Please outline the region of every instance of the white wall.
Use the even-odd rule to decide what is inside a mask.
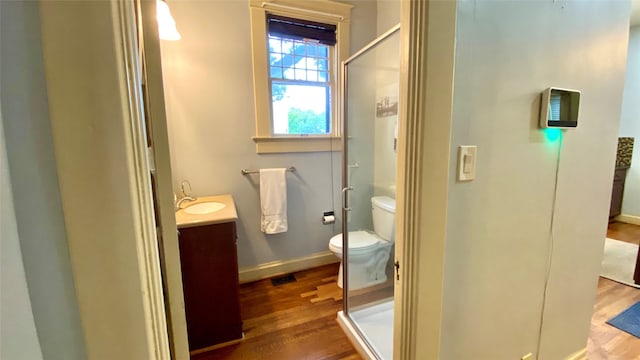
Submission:
[[[625,186],[622,208],[622,214],[640,217],[640,26],[635,26],[630,29],[629,38],[629,43],[624,90],[620,123],[620,130],[619,135],[622,137],[634,137],[635,141],[631,167],[628,171]]]
[[[3,127],[2,115],[0,110],[0,358],[19,360],[34,360],[43,359],[28,292],[17,227],[7,161],[6,145]]]
[[[212,2],[190,1],[170,2],[171,10],[183,39],[178,42],[162,42],[162,58],[173,173],[176,190],[181,179],[190,179],[195,195],[200,196],[228,193],[233,195],[238,212],[238,249],[239,267],[246,268],[276,260],[290,259],[328,250],[328,238],[342,230],[339,220],[334,226],[321,224],[321,212],[332,210],[340,213],[340,152],[257,155],[252,137],[255,133],[249,15],[248,2],[241,0],[227,0]],[[256,175],[242,176],[239,170],[295,166],[298,172],[287,175],[289,229],[287,233],[266,236],[259,230],[259,180]],[[376,37],[376,12],[375,1],[355,1],[352,12],[351,49],[355,51]]]
[[[16,234],[8,234],[8,251],[6,255],[3,242],[2,301],[3,335],[21,336],[17,324],[13,334],[4,325],[6,306],[18,305],[14,302],[5,303],[5,295],[14,300],[24,300],[20,285],[26,275],[31,305],[26,301],[10,311],[11,315],[24,317],[24,326],[28,328],[30,321],[35,323],[42,352],[36,347],[15,350],[14,346],[36,346],[30,333],[24,333],[24,338],[2,345],[2,358],[13,359],[18,357],[6,356],[4,351],[20,350],[29,359],[31,355],[48,359],[72,360],[87,358],[72,275],[66,233],[61,204],[45,86],[38,7],[38,2],[22,1],[2,1],[0,5],[1,20],[0,41],[2,60],[0,67],[0,76],[3,125],[6,138],[7,165],[3,164],[3,181],[11,181],[15,210]],[[5,281],[16,281],[15,295],[5,291]],[[13,263],[8,264],[15,272],[4,273],[5,256],[10,256]],[[2,197],[3,207],[10,205],[11,195],[5,192]],[[5,231],[14,231],[11,220],[6,228],[2,226],[4,243]],[[30,307],[33,311],[33,317],[26,314]],[[24,263],[24,274],[17,270]],[[10,210],[7,218],[13,217]]]
[[[593,2],[555,2],[521,1],[515,2],[464,1],[458,2],[454,92],[450,163],[441,348],[441,359],[517,359],[530,352],[545,360],[561,359],[585,347],[590,321],[607,221],[621,100],[625,69],[629,10],[629,3]],[[537,125],[541,92],[550,85],[582,90],[580,126],[564,133],[562,144],[547,139]],[[456,183],[457,149],[459,145],[478,145],[477,176],[473,182]],[[547,263],[551,252],[552,261],[542,329],[541,352],[536,354]],[[549,233],[552,212],[558,150],[560,157],[552,248]]]

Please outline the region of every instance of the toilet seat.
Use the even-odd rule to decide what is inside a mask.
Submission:
[[[367,252],[379,246],[380,238],[374,234],[366,231],[359,231],[348,232],[349,254],[352,255],[363,252]],[[331,238],[329,246],[333,251],[342,253],[342,234],[338,234]]]

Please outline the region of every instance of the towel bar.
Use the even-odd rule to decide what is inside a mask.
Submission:
[[[241,171],[242,175],[246,175],[250,174],[259,173],[259,170],[252,170],[242,169]],[[296,170],[296,168],[292,166],[288,168],[287,167],[287,171],[291,172],[295,172]]]

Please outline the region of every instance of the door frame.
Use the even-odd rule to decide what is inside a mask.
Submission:
[[[448,185],[449,181],[450,165],[456,18],[457,2],[453,0],[444,1],[430,0],[402,0],[401,21],[401,65],[400,98],[404,100],[400,106],[399,120],[396,215],[396,260],[400,264],[399,277],[395,282],[394,337],[394,359],[439,359],[442,309]]]
[[[167,360],[171,358],[158,250],[142,102],[134,1],[111,0],[99,2],[40,2],[40,18],[46,82],[56,162],[70,258],[88,359],[138,359]]]
[[[154,161],[154,196],[158,221],[157,225],[161,270],[163,283],[166,314],[171,347],[172,359],[181,360],[189,360],[189,350],[179,247],[175,214],[175,204],[171,194],[174,194],[170,157],[161,57],[161,49],[156,18],[156,0],[135,0],[139,16],[138,20],[139,48],[141,64],[141,78],[146,88],[143,93],[147,114],[145,114],[152,155],[150,160]],[[147,139],[137,139],[142,142]]]

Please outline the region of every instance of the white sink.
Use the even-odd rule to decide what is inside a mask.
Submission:
[[[186,213],[194,215],[199,215],[211,213],[218,211],[224,208],[226,205],[221,202],[212,201],[208,202],[203,202],[191,205],[182,210]]]

